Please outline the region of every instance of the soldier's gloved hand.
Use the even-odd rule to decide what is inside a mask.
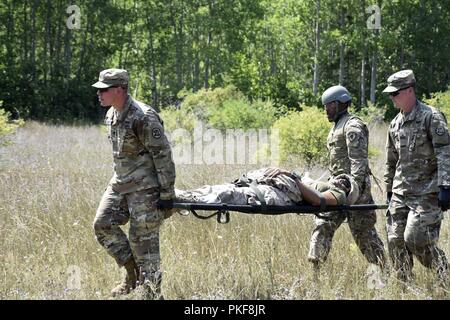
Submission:
[[[387,203],[390,203],[392,196],[393,193],[391,192],[387,192]]]
[[[448,210],[450,207],[450,187],[448,186],[442,186],[441,185],[440,190],[438,197],[438,206],[444,211]]]
[[[156,203],[156,205],[157,209],[162,210],[169,210],[173,208],[173,199],[164,200],[162,199],[158,199]]]

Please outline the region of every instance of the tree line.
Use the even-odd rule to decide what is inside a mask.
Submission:
[[[320,94],[327,86],[340,83],[352,92],[356,108],[365,108],[368,103],[382,105],[388,100],[380,94],[390,74],[404,68],[413,68],[417,79],[419,96],[447,89],[450,75],[450,2],[446,0],[396,0],[390,1],[344,0],[340,1],[324,0],[150,0],[146,1],[130,0],[79,0],[3,0],[0,5],[0,85],[0,106],[15,117],[52,121],[99,121],[104,111],[99,107],[94,89],[89,86],[96,81],[99,71],[111,67],[126,68],[131,74],[131,94],[159,109],[172,105],[179,105],[184,96],[204,88],[215,88],[233,85],[251,100],[270,100],[279,108],[299,109],[299,104],[318,105]]]

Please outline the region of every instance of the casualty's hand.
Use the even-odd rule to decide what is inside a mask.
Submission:
[[[278,168],[274,167],[268,167],[270,168],[266,168],[265,172],[264,170],[264,175],[268,177],[269,178],[274,178],[279,175],[282,174],[291,175],[291,173],[290,172],[283,169]]]

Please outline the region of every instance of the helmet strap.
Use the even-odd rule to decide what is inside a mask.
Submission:
[[[341,117],[343,115],[346,113],[347,113],[348,105],[347,107],[343,107],[342,111],[341,109],[341,105],[338,100],[337,102],[336,100],[337,105],[336,109],[336,113],[333,120],[335,122],[337,122]]]

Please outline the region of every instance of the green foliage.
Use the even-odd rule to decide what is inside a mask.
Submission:
[[[432,106],[437,108],[443,112],[446,116],[448,122],[450,119],[450,86],[449,88],[446,92],[441,92],[433,93],[431,98],[429,99],[425,99],[424,102]],[[450,127],[450,121],[449,123],[449,129]]]
[[[0,108],[0,146],[3,145],[9,144],[9,141],[6,136],[14,131],[18,126],[23,125],[23,120],[10,121],[9,118],[10,114],[4,110]]]
[[[355,110],[353,106],[349,110],[349,112],[356,115],[362,119],[367,125],[369,125],[373,123],[383,122],[384,120],[384,116],[386,112],[386,106],[373,105],[372,103],[368,102],[366,107],[359,110]]]
[[[355,110],[353,106],[349,109],[349,112],[361,118],[365,122],[367,126],[379,124],[384,122],[384,119],[386,111],[387,106],[380,106],[371,104],[369,101],[367,107],[359,110]],[[368,149],[368,156],[370,159],[378,157],[381,153],[381,151],[369,144]],[[369,134],[370,136],[370,131]]]
[[[223,129],[234,128],[238,129],[265,128],[270,128],[274,122],[276,110],[270,101],[265,102],[258,100],[251,103],[243,99],[239,100],[234,99],[228,100],[223,103],[223,107],[214,110],[211,115],[209,121],[212,126],[218,129]]]
[[[208,122],[210,117],[215,111],[223,108],[225,101],[232,100],[245,100],[244,95],[233,86],[231,85],[224,88],[218,88],[210,90],[206,89],[202,89],[195,93],[186,95],[182,104],[182,108],[188,113],[192,113],[199,119],[203,121]]]
[[[159,113],[164,123],[165,131],[170,141],[174,145],[180,143],[188,143],[190,140],[190,135],[193,133],[196,122],[199,121],[192,112],[190,112],[184,108],[175,108],[173,105],[164,109]],[[173,135],[175,131],[178,134]]]
[[[341,83],[353,94],[355,107],[364,109],[366,100],[371,96],[373,104],[388,105],[384,118],[391,119],[397,112],[386,95],[381,94],[387,78],[392,72],[405,68],[412,68],[418,80],[418,95],[427,95],[447,89],[450,42],[450,7],[447,0],[425,1],[412,0],[379,2],[382,12],[382,32],[367,29],[369,3],[355,0],[330,1],[266,0],[202,1],[171,0],[169,5],[164,0],[142,1],[111,1],[85,0],[77,4],[81,12],[79,29],[68,28],[67,1],[22,1],[4,0],[0,6],[0,18],[3,23],[0,35],[0,79],[2,107],[15,118],[43,120],[47,122],[98,122],[104,114],[91,84],[95,82],[101,69],[115,67],[127,69],[130,73],[130,87],[132,95],[160,110],[180,103],[180,92],[198,92],[198,96],[188,95],[186,105],[191,104],[197,118],[205,120],[226,101],[232,99],[242,100],[242,94],[250,101],[270,100],[277,109],[299,110],[299,105],[316,105],[321,92],[330,85]],[[217,89],[227,96],[232,85],[243,93],[221,99]],[[195,105],[196,99],[202,100],[206,105]],[[431,69],[433,77],[428,77]]]
[[[279,130],[280,144],[280,162],[286,162],[292,156],[300,156],[307,166],[314,164],[325,164],[327,159],[326,139],[332,124],[330,124],[326,118],[322,110],[312,107],[303,107],[303,111],[299,112],[291,111],[286,116],[277,120],[273,127]]]
[[[378,149],[374,147],[369,144],[368,149],[368,158],[371,159],[378,157],[381,153],[382,152]]]
[[[166,122],[169,130],[173,128],[181,127],[192,130],[196,119],[208,124],[217,129],[226,129],[230,128],[237,129],[264,128],[270,128],[275,120],[277,110],[270,101],[266,101],[256,100],[251,102],[235,87],[230,85],[224,88],[217,88],[208,90],[202,89],[195,93],[188,93],[184,92],[183,100],[180,109],[176,110],[172,107],[163,111],[163,118]]]
[[[172,106],[164,109],[159,113],[164,123],[165,132],[166,131],[170,132],[180,128],[184,129],[191,133],[192,133],[194,129],[195,123],[197,119],[194,114],[185,108],[176,108]]]

